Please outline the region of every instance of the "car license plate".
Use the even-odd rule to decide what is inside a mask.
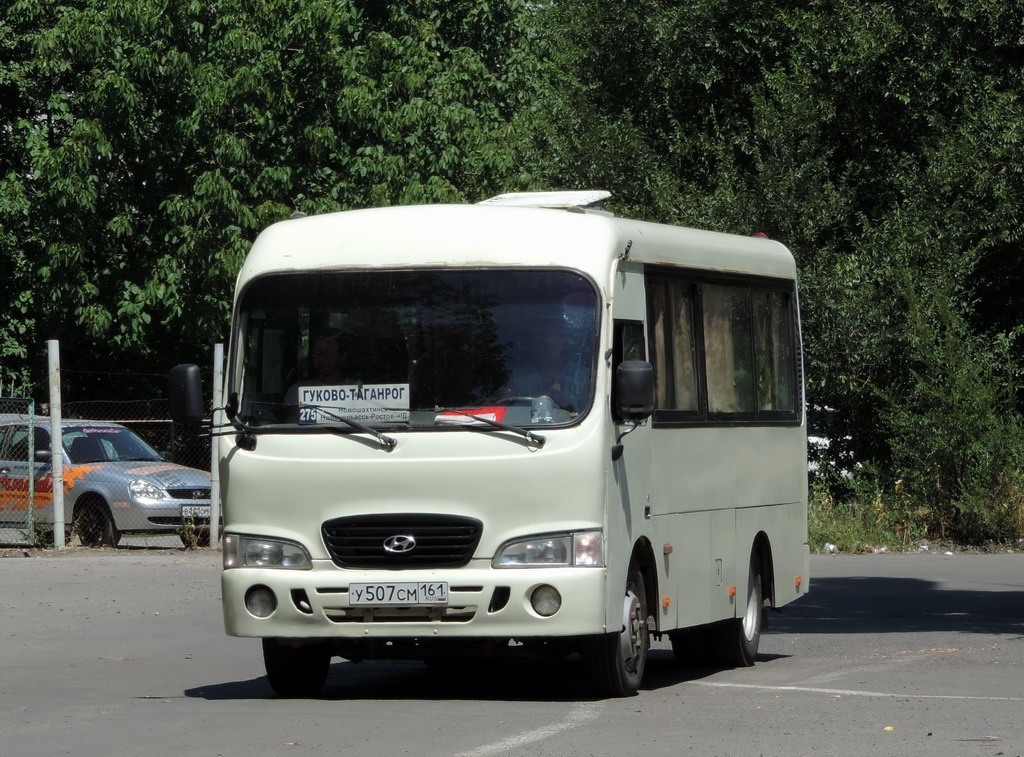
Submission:
[[[348,593],[350,606],[385,606],[448,605],[448,582],[395,582],[393,583],[358,583],[350,584]]]
[[[184,519],[201,517],[204,518],[209,518],[211,514],[211,507],[208,505],[184,505],[181,509],[181,517]]]

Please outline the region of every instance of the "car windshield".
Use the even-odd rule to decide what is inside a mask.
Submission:
[[[379,427],[438,427],[475,424],[473,416],[516,425],[567,424],[584,415],[592,403],[598,324],[597,293],[589,279],[568,270],[476,269],[356,272],[310,272],[268,275],[253,281],[243,290],[238,307],[230,391],[237,395],[239,421],[255,426],[284,423],[340,425],[340,417]]]
[[[78,464],[125,461],[160,461],[161,456],[133,432],[126,428],[115,426],[80,426],[66,429],[62,433],[62,441],[72,463]]]

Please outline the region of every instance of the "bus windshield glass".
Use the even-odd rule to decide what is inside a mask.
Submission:
[[[253,427],[276,424],[337,425],[344,419],[375,427],[398,428],[443,427],[483,424],[484,420],[521,426],[571,424],[584,415],[593,401],[598,331],[598,295],[591,281],[577,272],[560,269],[487,269],[464,270],[326,271],[269,274],[251,281],[241,294],[235,321],[236,330],[229,390],[238,396],[238,420]]]

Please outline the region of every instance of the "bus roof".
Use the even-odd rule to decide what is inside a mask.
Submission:
[[[238,284],[263,273],[306,270],[441,267],[517,267],[558,266],[578,269],[603,282],[620,257],[635,263],[654,263],[715,272],[741,273],[788,279],[796,278],[793,255],[782,244],[760,237],[749,237],[632,220],[599,213],[531,207],[479,204],[403,206],[347,211],[291,219],[270,226],[256,240],[240,272]]]

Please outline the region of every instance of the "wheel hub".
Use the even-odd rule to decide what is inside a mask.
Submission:
[[[625,596],[623,607],[623,623],[620,635],[620,647],[622,659],[627,662],[632,660],[643,652],[646,634],[646,619],[643,615],[641,602],[633,590],[629,590]]]

